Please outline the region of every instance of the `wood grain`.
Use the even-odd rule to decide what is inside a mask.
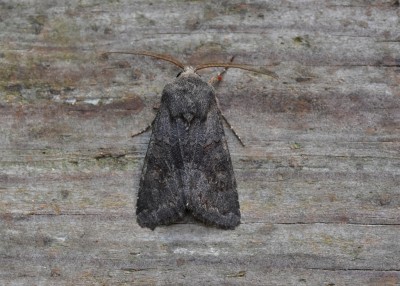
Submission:
[[[0,266],[0,285],[196,285],[400,285],[400,6],[398,1],[123,1],[21,1],[0,2]],[[150,230],[141,228],[136,224],[135,207],[139,178],[150,133],[131,138],[131,134],[140,131],[152,121],[163,86],[174,79],[179,70],[170,64],[143,57],[120,55],[101,56],[103,51],[146,50],[170,54],[189,64],[228,60],[235,54],[235,62],[268,68],[279,75],[278,81],[260,74],[230,69],[217,90],[221,109],[247,145],[243,148],[227,128],[227,135],[237,181],[243,222],[234,232],[205,227],[189,217],[177,225]],[[218,68],[199,72],[205,80],[217,74]]]

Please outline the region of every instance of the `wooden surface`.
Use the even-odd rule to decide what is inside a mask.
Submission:
[[[400,1],[150,1],[107,1],[103,0],[69,1],[6,1],[0,4],[0,285],[163,285],[168,284],[245,285],[400,285]],[[178,224],[149,231],[136,224],[135,208],[138,183],[150,132],[131,139],[130,134],[139,131],[152,121],[163,85],[174,79],[179,70],[170,64],[142,57],[119,55],[102,58],[101,52],[115,50],[149,50],[173,55],[186,62],[228,61],[235,54],[235,62],[263,66],[277,73],[280,78],[275,80],[259,74],[230,69],[217,91],[222,109],[246,144],[242,148],[230,131],[226,131],[237,180],[243,223],[233,232],[206,227],[189,218]],[[206,81],[219,70],[200,72]]]

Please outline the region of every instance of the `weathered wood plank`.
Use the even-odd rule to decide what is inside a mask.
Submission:
[[[400,75],[399,1],[192,1],[43,1],[39,3],[24,0],[0,2],[0,265],[0,285],[97,285],[101,284],[158,285],[168,284],[285,285],[396,285],[400,283]],[[131,139],[130,134],[139,131],[151,121],[163,86],[174,78],[179,70],[168,64],[141,57],[114,55],[104,59],[102,51],[135,49],[169,53],[191,63],[228,60],[234,54],[236,62],[265,66],[280,75],[279,81],[261,75],[230,69],[217,90],[221,108],[247,145],[243,149],[228,130],[229,145],[237,178],[243,224],[234,231],[223,231],[205,227],[188,218],[179,224],[150,231],[139,228],[135,221],[135,205],[139,177],[150,133]],[[206,80],[216,73],[216,69],[200,73]]]
[[[42,215],[9,218],[2,227],[3,246],[11,250],[2,260],[3,272],[7,276],[7,269],[15,269],[17,276],[51,277],[53,272],[57,270],[57,275],[71,281],[79,277],[78,281],[86,275],[88,280],[106,277],[106,281],[112,281],[118,277],[131,281],[156,278],[161,282],[173,282],[172,273],[192,276],[199,272],[198,268],[202,269],[204,274],[197,282],[204,278],[211,281],[256,282],[257,277],[261,277],[270,272],[283,274],[278,270],[295,269],[294,275],[288,277],[301,279],[301,275],[312,276],[314,270],[323,273],[348,270],[355,274],[355,278],[370,282],[382,276],[398,277],[400,248],[397,235],[398,226],[355,225],[347,224],[282,224],[248,223],[241,225],[236,233],[204,228],[200,225],[184,224],[144,231],[132,223],[134,217],[133,212],[126,215],[113,214],[105,215],[60,215],[52,216]],[[320,283],[325,276],[308,278]],[[245,277],[228,277],[245,271]],[[177,281],[189,281],[190,277],[181,277]],[[44,227],[38,228],[38,223]]]

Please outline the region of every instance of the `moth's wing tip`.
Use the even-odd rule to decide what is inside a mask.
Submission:
[[[153,230],[157,227],[165,225],[170,225],[182,219],[185,213],[184,209],[179,207],[171,208],[167,208],[164,206],[160,206],[156,210],[150,211],[148,209],[137,211],[137,222],[141,227],[146,228]]]
[[[203,209],[202,210],[198,209],[191,213],[198,220],[209,226],[213,226],[220,229],[232,230],[236,228],[240,223],[241,217],[239,208],[235,208],[231,210],[233,211],[226,214],[222,214],[216,209],[211,210]]]

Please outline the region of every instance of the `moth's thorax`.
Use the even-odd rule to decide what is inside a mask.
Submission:
[[[174,81],[166,85],[163,91],[161,102],[169,111],[171,118],[182,119],[186,122],[189,123],[195,119],[205,120],[208,110],[215,100],[214,91],[211,85],[201,79],[200,76],[195,73],[195,68],[188,66],[184,70]]]

